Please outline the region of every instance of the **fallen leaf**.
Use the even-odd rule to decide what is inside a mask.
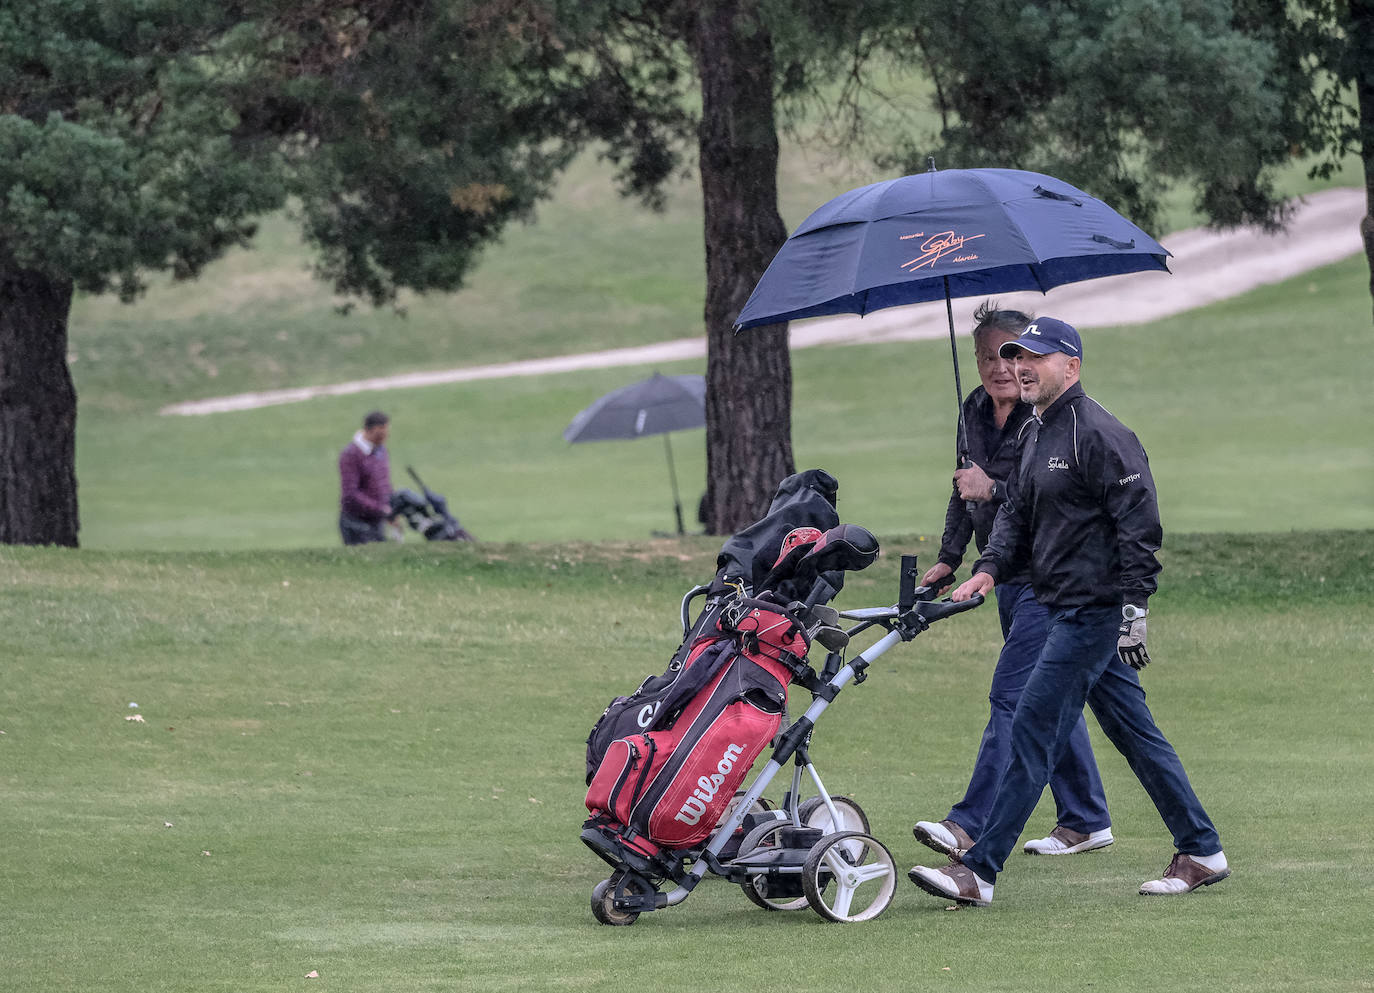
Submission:
[[[171,828],[174,826],[172,822],[164,822],[164,827],[167,828]]]
[[[543,802],[531,796],[528,801],[534,804],[540,804]]]
[[[147,723],[144,718],[140,713],[135,715],[127,716],[123,719],[127,721],[132,722]]]
[[[318,970],[313,970],[305,975],[305,978],[319,978]]]
[[[207,850],[203,850],[201,854],[206,857],[211,856],[211,852]]]

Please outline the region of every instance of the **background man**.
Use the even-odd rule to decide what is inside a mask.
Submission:
[[[1083,343],[1074,328],[1053,318],[1039,318],[999,351],[1014,360],[1022,399],[1034,405],[1036,415],[1022,434],[1017,472],[972,578],[953,591],[956,601],[987,591],[1029,557],[1032,588],[1051,614],[1045,645],[1024,690],[1012,722],[1012,759],[1000,784],[985,830],[964,856],[939,869],[915,865],[908,875],[918,887],[942,898],[984,907],[991,902],[995,881],[1060,757],[1086,700],[1106,735],[1125,757],[1173,835],[1177,852],[1161,878],[1142,883],[1141,894],[1178,894],[1221,881],[1231,873],[1216,831],[1194,792],[1176,752],[1155,725],[1136,672],[1150,662],[1146,646],[1146,605],[1161,567],[1155,555],[1162,541],[1155,489],[1144,450],[1134,434],[1083,392],[1079,382]]]
[[[389,416],[379,411],[373,411],[364,417],[363,426],[340,454],[338,461],[341,486],[339,527],[345,546],[386,540],[385,523],[391,518],[389,460],[384,444],[389,434]]]
[[[1023,402],[1011,361],[997,354],[1002,344],[1014,341],[1032,319],[1017,310],[999,310],[986,301],[975,311],[974,347],[981,384],[964,400],[964,433],[959,434],[957,451],[968,453],[969,464],[956,471],[938,561],[923,576],[923,585],[943,585],[960,564],[971,535],[980,553],[985,549],[996,513],[1005,499],[1007,481],[1015,469],[1016,436],[1032,413],[1031,404]],[[995,589],[1004,640],[989,690],[990,714],[965,794],[941,822],[918,821],[914,828],[915,839],[943,854],[960,857],[981,834],[999,783],[1011,757],[1012,714],[1044,644],[1049,612],[1036,600],[1024,567],[998,581]],[[1028,842],[1024,849],[1031,854],[1072,854],[1104,847],[1113,843],[1105,797],[1085,723],[1080,713],[1068,739],[1067,748],[1049,783],[1057,808],[1057,825],[1049,836]]]

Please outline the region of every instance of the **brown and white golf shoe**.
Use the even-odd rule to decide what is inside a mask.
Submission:
[[[983,880],[970,869],[957,860],[951,860],[949,865],[937,869],[918,865],[909,870],[908,877],[914,884],[927,893],[965,905],[985,907],[990,905],[993,895],[994,885]]]
[[[1222,852],[1215,855],[1205,857],[1215,865],[1219,862],[1219,867],[1209,867],[1194,857],[1180,853],[1175,855],[1161,878],[1142,883],[1139,892],[1143,895],[1172,895],[1188,893],[1200,887],[1213,885],[1228,877],[1232,872]]]
[[[1109,827],[1089,833],[1078,832],[1057,824],[1048,837],[1027,841],[1023,848],[1027,854],[1046,855],[1068,855],[1100,849],[1111,845],[1115,841]]]
[[[925,846],[952,858],[962,857],[974,844],[974,839],[957,823],[948,819],[937,822],[918,821],[913,828],[914,838]]]

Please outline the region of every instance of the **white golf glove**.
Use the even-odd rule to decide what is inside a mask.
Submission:
[[[1119,630],[1117,652],[1121,661],[1137,671],[1142,670],[1151,661],[1146,646],[1146,617],[1149,611],[1143,607],[1128,604],[1122,607],[1122,620]]]

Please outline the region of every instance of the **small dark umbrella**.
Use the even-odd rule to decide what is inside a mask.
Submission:
[[[663,433],[678,532],[685,533],[671,446],[667,433],[705,426],[705,378],[701,375],[664,376],[657,372],[651,377],[605,394],[576,415],[562,434],[569,443],[611,440],[627,440]]]
[[[1002,168],[930,171],[866,186],[840,195],[815,210],[783,244],[737,318],[736,330],[816,316],[852,313],[863,315],[886,307],[945,299],[954,363],[956,402],[962,427],[962,397],[951,298],[1024,290],[1047,291],[1057,285],[1142,270],[1166,270],[1166,249],[1108,205],[1059,180],[1037,173]]]

